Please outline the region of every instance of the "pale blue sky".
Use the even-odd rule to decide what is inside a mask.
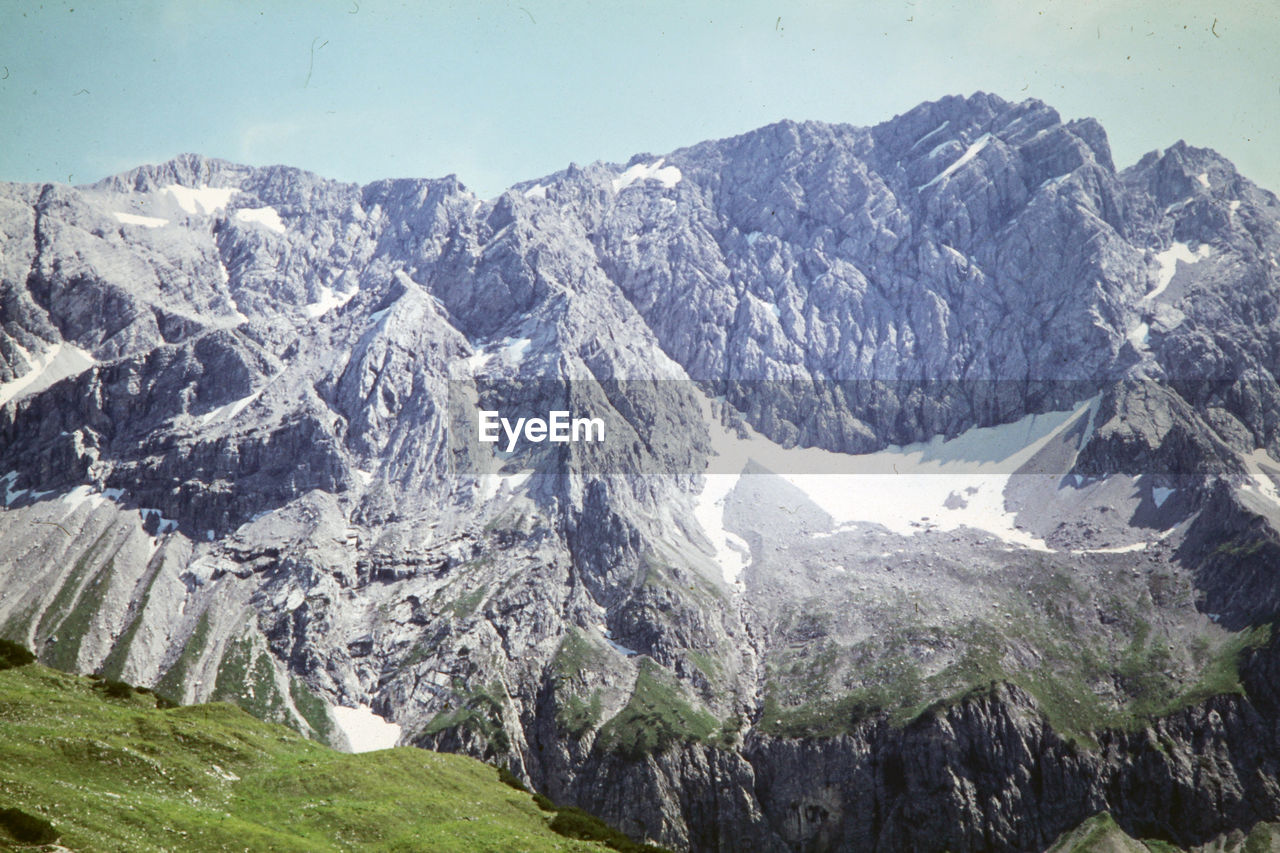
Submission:
[[[252,164],[285,163],[359,183],[382,177],[457,175],[481,196],[490,197],[514,182],[592,160],[624,161],[635,152],[659,153],[709,138],[732,135],[783,118],[874,124],[930,98],[985,89],[1009,99],[1040,97],[1069,118],[1094,115],[1108,128],[1118,166],[1179,139],[1220,150],[1263,186],[1280,191],[1280,17],[1273,2],[932,2],[545,2],[422,3],[381,0],[309,0],[305,2],[0,2],[0,180],[84,182],[190,151]]]

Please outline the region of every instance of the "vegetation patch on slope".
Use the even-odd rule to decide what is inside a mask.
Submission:
[[[719,721],[708,713],[692,706],[674,685],[665,680],[659,666],[648,658],[641,663],[632,696],[625,707],[602,727],[599,742],[603,747],[616,751],[629,759],[638,760],[646,755],[660,753],[679,743],[707,740],[721,729]]]
[[[529,794],[500,783],[493,768],[465,757],[404,748],[354,755],[337,753],[283,726],[263,722],[227,703],[159,709],[156,695],[115,682],[82,678],[26,662],[0,671],[0,805],[0,850],[36,842],[21,838],[56,836],[62,845],[78,851],[236,850],[317,851],[335,850],[532,851],[605,849],[596,843],[569,839],[552,830],[550,817]],[[0,655],[11,661],[16,655],[5,645]]]

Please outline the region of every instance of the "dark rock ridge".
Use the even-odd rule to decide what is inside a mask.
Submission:
[[[1064,122],[1049,106],[979,94],[924,104],[873,128],[789,122],[627,163],[575,166],[481,201],[454,178],[344,184],[286,167],[253,168],[190,155],[84,186],[5,184],[0,192],[0,628],[56,665],[148,685],[184,700],[226,699],[340,745],[348,740],[329,707],[363,705],[401,726],[401,741],[499,760],[548,795],[596,811],[633,834],[689,850],[1035,850],[1104,809],[1129,833],[1189,845],[1278,816],[1275,678],[1280,512],[1280,204],[1215,153],[1179,142],[1117,172],[1102,128],[1091,119]],[[472,440],[479,403],[536,413],[565,408],[607,421],[609,446],[525,444],[509,455]]]

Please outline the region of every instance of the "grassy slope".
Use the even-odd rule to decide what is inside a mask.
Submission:
[[[602,846],[556,836],[530,796],[499,783],[494,768],[464,757],[405,748],[355,755],[342,754],[305,739],[283,726],[261,722],[227,703],[157,710],[153,696],[139,693],[115,700],[88,679],[33,665],[0,671],[0,809],[12,806],[51,821],[62,835],[60,843],[75,850],[246,850],[313,851],[354,849],[464,851],[604,850]],[[0,829],[0,850],[12,844]]]
[[[1110,814],[1102,812],[1060,837],[1047,853],[1177,853],[1180,849],[1164,842],[1151,840],[1135,840],[1116,824]],[[1220,853],[1268,853],[1280,849],[1280,836],[1276,832],[1276,825],[1259,823],[1248,833],[1236,833],[1220,837],[1199,850]]]

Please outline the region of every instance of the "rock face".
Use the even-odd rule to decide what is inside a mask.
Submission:
[[[3,185],[0,198],[0,628],[53,664],[146,684],[185,700],[224,699],[342,745],[329,705],[365,705],[401,726],[403,742],[499,760],[552,798],[584,806],[633,834],[685,850],[1037,850],[1104,809],[1130,834],[1193,845],[1280,815],[1275,670],[1280,653],[1266,631],[1280,607],[1280,319],[1276,305],[1280,204],[1215,153],[1180,143],[1117,172],[1102,128],[1090,119],[1065,123],[1047,105],[981,95],[930,102],[872,129],[786,122],[657,157],[571,168],[480,201],[453,178],[344,185],[287,167],[251,168],[189,155],[84,187]],[[478,442],[476,410],[533,416],[559,409],[603,421],[602,443]]]

